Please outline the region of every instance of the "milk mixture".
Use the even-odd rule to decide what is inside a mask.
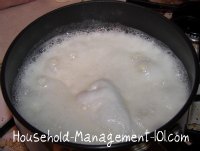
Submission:
[[[176,115],[185,103],[188,97],[188,90],[187,75],[183,66],[180,62],[169,49],[159,46],[154,39],[144,37],[137,34],[126,33],[123,31],[113,29],[108,31],[77,32],[71,35],[62,35],[50,40],[49,43],[55,43],[48,47],[48,41],[43,53],[34,61],[30,61],[25,65],[16,82],[17,88],[15,98],[18,111],[30,123],[40,130],[45,132],[49,129],[52,135],[59,134],[60,130],[64,133],[68,131],[72,133],[79,130],[85,133],[96,134],[107,133],[118,134],[143,134],[146,130],[153,131],[163,125]],[[56,43],[60,38],[62,42]]]

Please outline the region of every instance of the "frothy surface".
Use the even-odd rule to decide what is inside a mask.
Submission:
[[[26,64],[17,81],[16,101],[18,110],[26,120],[39,129],[45,132],[49,129],[53,135],[61,132],[81,130],[85,133],[96,134],[107,133],[120,134],[128,134],[132,133],[139,134],[143,134],[145,130],[152,131],[163,125],[171,119],[181,108],[185,103],[188,97],[188,90],[187,75],[183,66],[180,62],[169,49],[160,47],[153,39],[148,39],[143,36],[126,33],[118,30],[112,30],[108,31],[103,31],[81,32],[69,36],[65,35],[56,37],[48,43],[54,42],[54,45],[47,45],[44,52],[34,60]]]

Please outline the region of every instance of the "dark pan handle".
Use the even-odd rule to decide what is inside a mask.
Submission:
[[[161,3],[151,2],[147,0],[126,0],[126,2],[137,4],[142,6],[154,9],[161,10],[168,10],[173,11],[182,7],[184,7],[188,5],[192,5],[197,3],[200,2],[199,0],[189,0],[184,2],[180,4],[167,4]]]
[[[15,125],[14,120],[12,117],[1,129],[0,127],[0,138],[4,136],[11,128]]]
[[[145,0],[126,0],[126,2],[137,4],[142,6],[154,9],[163,10],[172,10],[177,9],[178,6],[176,5],[171,5],[159,3],[152,2]]]

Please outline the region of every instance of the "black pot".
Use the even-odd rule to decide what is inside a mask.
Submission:
[[[190,85],[190,95],[187,101],[182,108],[175,116],[158,130],[170,128],[184,113],[188,108],[195,96],[197,91],[199,78],[197,56],[196,58],[195,52],[191,44],[187,38],[178,27],[160,15],[145,8],[135,5],[122,2],[112,1],[98,1],[92,2],[79,3],[63,7],[49,13],[41,17],[32,23],[21,32],[11,44],[6,54],[3,62],[1,78],[2,90],[5,100],[15,119],[15,121],[22,134],[27,132],[34,133],[43,134],[43,133],[30,124],[18,113],[13,104],[13,97],[12,91],[13,83],[17,75],[18,71],[28,54],[32,53],[34,47],[42,43],[46,39],[56,35],[54,34],[49,34],[54,30],[60,27],[68,25],[72,23],[79,23],[88,20],[94,20],[111,23],[119,23],[126,26],[138,29],[144,32],[166,44],[183,63],[188,73]],[[73,143],[58,143],[57,146],[64,148],[70,147],[84,149],[107,149],[105,145],[84,145]],[[46,143],[28,144],[30,151],[39,150],[45,151],[46,150],[52,150],[52,146],[56,146],[51,143]],[[122,148],[134,145],[134,143],[122,143],[118,144],[113,144],[110,149]],[[77,27],[71,27],[69,28],[65,28],[65,32],[72,29],[76,30]],[[56,34],[64,32],[62,30],[56,33]]]

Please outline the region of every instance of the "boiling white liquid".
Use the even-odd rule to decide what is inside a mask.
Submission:
[[[180,109],[185,103],[188,96],[188,92],[184,68],[180,63],[180,61],[174,58],[171,51],[162,48],[151,40],[147,40],[138,35],[126,34],[121,31],[99,31],[88,33],[81,32],[69,37],[62,37],[63,41],[50,47],[44,52],[33,62],[26,65],[18,80],[17,99],[18,110],[26,120],[39,129],[45,132],[49,129],[52,134],[59,134],[60,131],[65,132],[69,131],[72,132],[79,130],[84,133],[97,134],[105,133],[120,134],[143,134],[145,130],[152,131],[158,128],[170,120]]]

